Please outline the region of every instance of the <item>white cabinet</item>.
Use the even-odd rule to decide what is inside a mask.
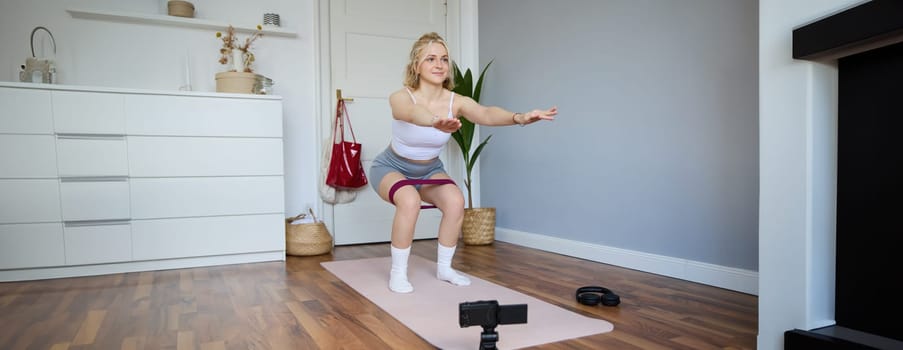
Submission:
[[[213,176],[239,176],[243,175],[264,176],[277,176],[283,174],[282,140],[274,138],[224,138],[202,137],[158,137],[130,136],[128,149],[129,157],[129,172],[134,177]]]
[[[63,221],[120,220],[130,220],[130,190],[128,181],[124,178],[111,178],[109,179],[92,179],[87,181],[62,179],[60,186],[60,192],[62,215]]]
[[[128,169],[126,137],[122,136],[105,136],[61,135],[57,137],[58,169],[60,177],[82,177],[115,176],[129,176]]]
[[[131,95],[125,97],[128,108],[125,112],[128,135],[191,136],[252,137],[282,138],[282,104],[267,100],[250,100],[226,98],[213,98],[203,99],[181,96]]]
[[[58,223],[34,223],[30,224],[0,224],[0,246],[4,253],[0,255],[0,265],[7,269],[14,269],[64,265],[65,261],[62,225]]]
[[[132,249],[131,228],[128,221],[98,221],[85,223],[68,223],[64,226],[65,244],[65,260],[67,265],[78,265],[119,262],[126,262],[132,260]]]
[[[230,215],[283,213],[283,204],[273,201],[273,197],[283,197],[283,178],[276,176],[261,177],[195,177],[171,178],[132,179],[131,187],[132,195],[132,218],[139,219]]]
[[[98,93],[94,92],[88,93],[77,91],[53,91],[52,95],[53,101],[53,109],[54,131],[59,134],[104,134],[121,135],[125,134],[125,119],[123,115],[124,103],[123,94],[113,93]]]
[[[51,95],[50,91],[29,89],[8,88],[0,86],[0,104],[3,110],[0,114],[0,133],[43,134],[53,134]]]
[[[53,135],[32,135],[0,134],[0,178],[53,178],[57,177],[56,155],[55,151],[56,147]]]
[[[285,241],[284,235],[257,234],[247,234],[251,232],[284,232],[283,216],[279,214],[201,217],[171,219],[136,220],[132,223],[132,232],[134,245],[133,258],[140,260],[162,259],[196,255],[218,255],[251,251],[276,251],[284,249]]]
[[[0,281],[60,277],[232,263],[284,260],[284,190],[281,98],[274,96],[240,96],[210,93],[183,93],[84,88],[0,82],[0,102],[5,112],[0,114]]]
[[[59,182],[54,179],[0,179],[0,224],[24,223],[61,222]]]

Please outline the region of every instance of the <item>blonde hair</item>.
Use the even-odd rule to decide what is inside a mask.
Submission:
[[[449,50],[447,44],[441,36],[433,31],[422,35],[413,45],[409,56],[410,58],[405,71],[404,85],[415,89],[419,89],[419,76],[416,72],[415,69],[424,58],[423,53],[430,44],[435,43],[441,44],[445,48],[448,53]],[[454,64],[450,63],[447,77],[443,83],[443,87],[451,91],[455,86],[453,77],[455,73],[454,68]]]

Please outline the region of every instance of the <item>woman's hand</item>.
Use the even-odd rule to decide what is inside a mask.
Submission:
[[[535,110],[521,114],[519,118],[515,118],[515,122],[521,125],[525,125],[530,124],[536,122],[540,120],[554,120],[557,113],[557,107],[553,107],[546,110]]]
[[[432,126],[440,131],[448,133],[452,133],[456,131],[460,128],[462,124],[458,118],[447,118],[436,116],[433,120]]]

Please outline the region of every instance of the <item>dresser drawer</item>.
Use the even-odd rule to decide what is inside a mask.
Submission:
[[[54,129],[57,133],[74,134],[101,134],[124,135],[126,130],[123,112],[123,102],[124,98],[122,94],[64,91],[52,91]]]
[[[257,252],[285,250],[284,219],[283,214],[268,214],[266,215],[249,215],[174,219],[140,220],[132,221],[133,260],[147,260]]]
[[[0,224],[19,223],[61,222],[59,180],[53,179],[10,179],[4,180],[0,179]]]
[[[69,223],[64,224],[65,248],[65,260],[67,265],[77,265],[131,261],[131,229],[129,221],[107,221],[105,222]]]
[[[55,144],[53,135],[18,135],[0,134],[0,178],[57,178],[57,173]]]
[[[283,180],[281,176],[270,177],[230,177],[208,178],[131,178],[132,219],[138,219],[189,217],[200,216],[259,214],[283,213],[284,205]]]
[[[58,135],[57,140],[57,145],[59,176],[64,177],[111,176],[128,176],[127,144],[124,136],[92,136]]]
[[[135,177],[197,176],[283,175],[282,139],[255,138],[167,137],[136,137],[129,137],[128,144],[129,173]]]
[[[64,245],[62,225],[58,223],[42,223],[38,224],[12,224],[0,225],[0,270],[6,269],[57,266],[64,264]]]
[[[124,178],[99,179],[63,179],[60,185],[60,193],[63,221],[106,220],[114,219],[118,220],[130,218],[130,206],[129,181]]]
[[[282,104],[280,100],[220,98],[152,95],[127,95],[125,105],[125,111],[129,135],[209,136],[277,137],[282,138]]]
[[[0,115],[0,133],[53,134],[53,123],[51,99],[51,95],[49,91],[29,89],[7,88],[0,87],[0,105],[4,109]]]

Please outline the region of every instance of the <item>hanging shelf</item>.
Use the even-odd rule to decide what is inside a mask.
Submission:
[[[100,20],[129,23],[138,23],[176,26],[190,28],[221,30],[225,30],[230,24],[224,22],[193,18],[188,18],[155,14],[149,14],[129,12],[87,9],[66,9],[73,18]],[[296,37],[298,33],[284,28],[264,26],[261,32],[265,35],[288,37]],[[233,25],[237,33],[251,33],[256,32],[256,25]]]

